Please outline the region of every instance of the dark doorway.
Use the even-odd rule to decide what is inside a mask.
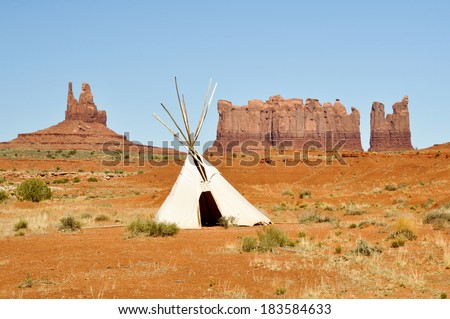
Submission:
[[[202,226],[216,226],[221,216],[219,209],[210,191],[205,191],[207,192],[202,192],[199,199],[200,213],[201,220]]]

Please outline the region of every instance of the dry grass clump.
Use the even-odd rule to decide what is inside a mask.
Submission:
[[[299,194],[299,198],[303,199],[310,198],[311,198],[312,194],[310,190],[306,189],[304,190],[302,190]]]
[[[22,229],[28,229],[28,222],[25,220],[22,219],[20,220],[16,223],[14,225],[13,229],[14,231],[18,231]]]
[[[398,188],[398,186],[394,184],[387,184],[384,189],[388,191],[396,191]]]
[[[333,220],[331,217],[327,216],[322,216],[316,212],[311,212],[305,214],[300,217],[299,216],[298,222],[301,224],[320,223],[328,222],[332,222]]]
[[[368,206],[363,204],[358,204],[350,203],[347,207],[345,213],[344,211],[344,215],[351,215],[353,216],[358,215],[362,215],[367,213],[367,212],[364,208]]]
[[[432,225],[434,229],[439,229],[444,227],[448,227],[450,224],[450,205],[444,205],[437,209],[435,209],[427,213],[423,220],[424,225],[425,224],[430,224]]]
[[[377,245],[375,246],[369,246],[368,242],[365,240],[361,239],[359,240],[358,240],[356,248],[353,250],[352,251],[353,253],[357,255],[370,256],[376,253],[380,253],[382,252],[382,248]]]
[[[288,246],[291,247],[295,246],[295,242],[291,241],[285,232],[272,226],[268,227],[264,227],[263,231],[257,233],[257,238],[251,237],[246,237],[242,238],[241,243],[241,250],[245,252],[255,251],[256,250],[261,252],[274,251],[275,248],[284,247]]]
[[[400,218],[396,220],[393,226],[393,231],[388,235],[387,240],[393,240],[391,243],[391,247],[396,248],[400,247],[405,245],[406,241],[410,240],[409,241],[417,239],[417,235],[415,234],[416,228],[413,220],[406,218]]]
[[[67,217],[65,217],[60,219],[60,224],[59,229],[61,232],[70,231],[75,231],[81,229],[81,222],[71,216]]]
[[[6,200],[6,198],[7,200],[9,196],[7,192],[3,190],[0,190],[0,202],[2,202]]]
[[[223,228],[227,229],[230,227],[232,227],[237,226],[236,221],[236,217],[232,216],[228,216],[228,217],[221,216],[218,221],[218,225],[223,227]]]
[[[132,222],[127,226],[127,230],[132,237],[143,235],[147,237],[163,237],[174,236],[179,232],[179,228],[176,224],[172,223],[158,222],[151,220],[141,220],[139,219]]]
[[[95,221],[98,222],[102,221],[106,221],[110,220],[110,217],[104,214],[99,214],[101,215],[97,215],[95,218]]]

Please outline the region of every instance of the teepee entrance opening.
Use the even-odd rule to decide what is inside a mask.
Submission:
[[[222,216],[214,198],[211,191],[206,191],[201,193],[199,200],[200,217],[202,226],[214,226],[218,224],[218,221]]]

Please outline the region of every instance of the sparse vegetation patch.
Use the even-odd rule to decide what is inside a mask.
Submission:
[[[423,220],[424,225],[425,224],[431,224],[435,229],[439,229],[441,228],[450,226],[450,208],[446,207],[447,206],[443,206],[441,207],[433,210],[427,213]]]
[[[232,216],[226,216],[228,217],[221,216],[218,221],[218,225],[223,227],[223,228],[227,229],[230,227],[236,226],[236,217]]]
[[[141,220],[139,219],[134,221],[127,226],[127,230],[132,237],[143,235],[149,237],[163,237],[174,236],[179,232],[179,228],[176,224],[172,223],[158,222],[150,220]]]
[[[104,214],[99,214],[101,215],[97,215],[95,218],[95,221],[99,222],[100,221],[106,221],[110,220],[109,216],[108,216]]]
[[[396,191],[398,189],[397,185],[393,184],[389,184],[385,185],[385,190],[390,191]]]
[[[13,230],[16,231],[23,229],[28,229],[28,222],[22,219],[20,220],[15,224],[14,225]]]
[[[9,196],[7,192],[3,190],[0,190],[0,202],[2,202],[6,200],[6,198],[7,200]]]
[[[295,242],[291,241],[285,232],[272,226],[264,227],[263,231],[258,232],[257,238],[250,237],[246,237],[242,238],[241,243],[241,249],[245,252],[249,252],[255,250],[262,252],[274,251],[275,248],[284,247],[291,247],[295,246]]]
[[[71,216],[67,217],[65,217],[60,219],[60,223],[59,230],[63,232],[68,231],[75,231],[80,229],[81,227],[81,222]]]
[[[316,223],[332,222],[333,220],[331,217],[327,216],[322,216],[316,212],[311,212],[313,213],[309,213],[305,214],[300,217],[299,218],[299,223],[303,224]]]
[[[312,194],[311,191],[306,189],[307,190],[303,190],[299,193],[299,197],[302,199],[311,198]]]
[[[357,241],[357,247],[352,251],[354,254],[366,256],[370,256],[376,253],[380,253],[382,252],[382,248],[377,245],[375,246],[369,246],[368,242],[365,240],[362,239]]]

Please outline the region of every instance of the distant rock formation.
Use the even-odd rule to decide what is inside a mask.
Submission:
[[[80,94],[78,102],[74,97],[72,89],[72,84],[73,83],[69,82],[68,88],[67,109],[65,115],[65,120],[79,120],[88,123],[94,123],[94,122],[106,125],[107,117],[105,111],[98,111],[93,99],[93,95],[90,87],[88,83],[82,83],[82,91]]]
[[[0,143],[0,149],[8,148],[19,149],[78,150],[85,150],[102,149],[109,145],[114,145],[116,149],[134,146],[135,144],[127,140],[125,136],[121,135],[106,127],[106,112],[97,110],[89,84],[85,83],[82,84],[82,90],[78,102],[74,97],[72,90],[72,83],[69,81],[67,104],[67,109],[65,113],[65,120],[51,127],[31,133],[26,133],[18,134],[18,137],[9,142]]]
[[[393,114],[387,114],[385,118],[384,104],[379,102],[373,102],[372,106],[371,115],[370,147],[368,151],[390,151],[409,150],[413,149],[411,142],[411,136],[409,118],[408,104],[409,100],[408,96],[404,96],[401,102],[397,102],[392,106],[393,110]]]
[[[347,140],[341,149],[354,150],[362,150],[360,135],[360,112],[353,106],[349,115],[344,105],[337,99],[334,105],[328,102],[323,105],[316,99],[307,99],[305,104],[300,98],[285,99],[278,95],[270,97],[266,102],[259,100],[249,100],[246,106],[234,106],[230,101],[218,100],[219,121],[217,131],[217,136],[214,146],[229,150],[230,146],[242,145],[245,141],[254,141],[259,142],[261,147],[265,144],[276,146],[282,146],[286,141],[290,143],[290,148],[301,149],[305,143],[309,141],[319,142],[324,148],[327,131],[332,133],[332,148],[339,140]]]

